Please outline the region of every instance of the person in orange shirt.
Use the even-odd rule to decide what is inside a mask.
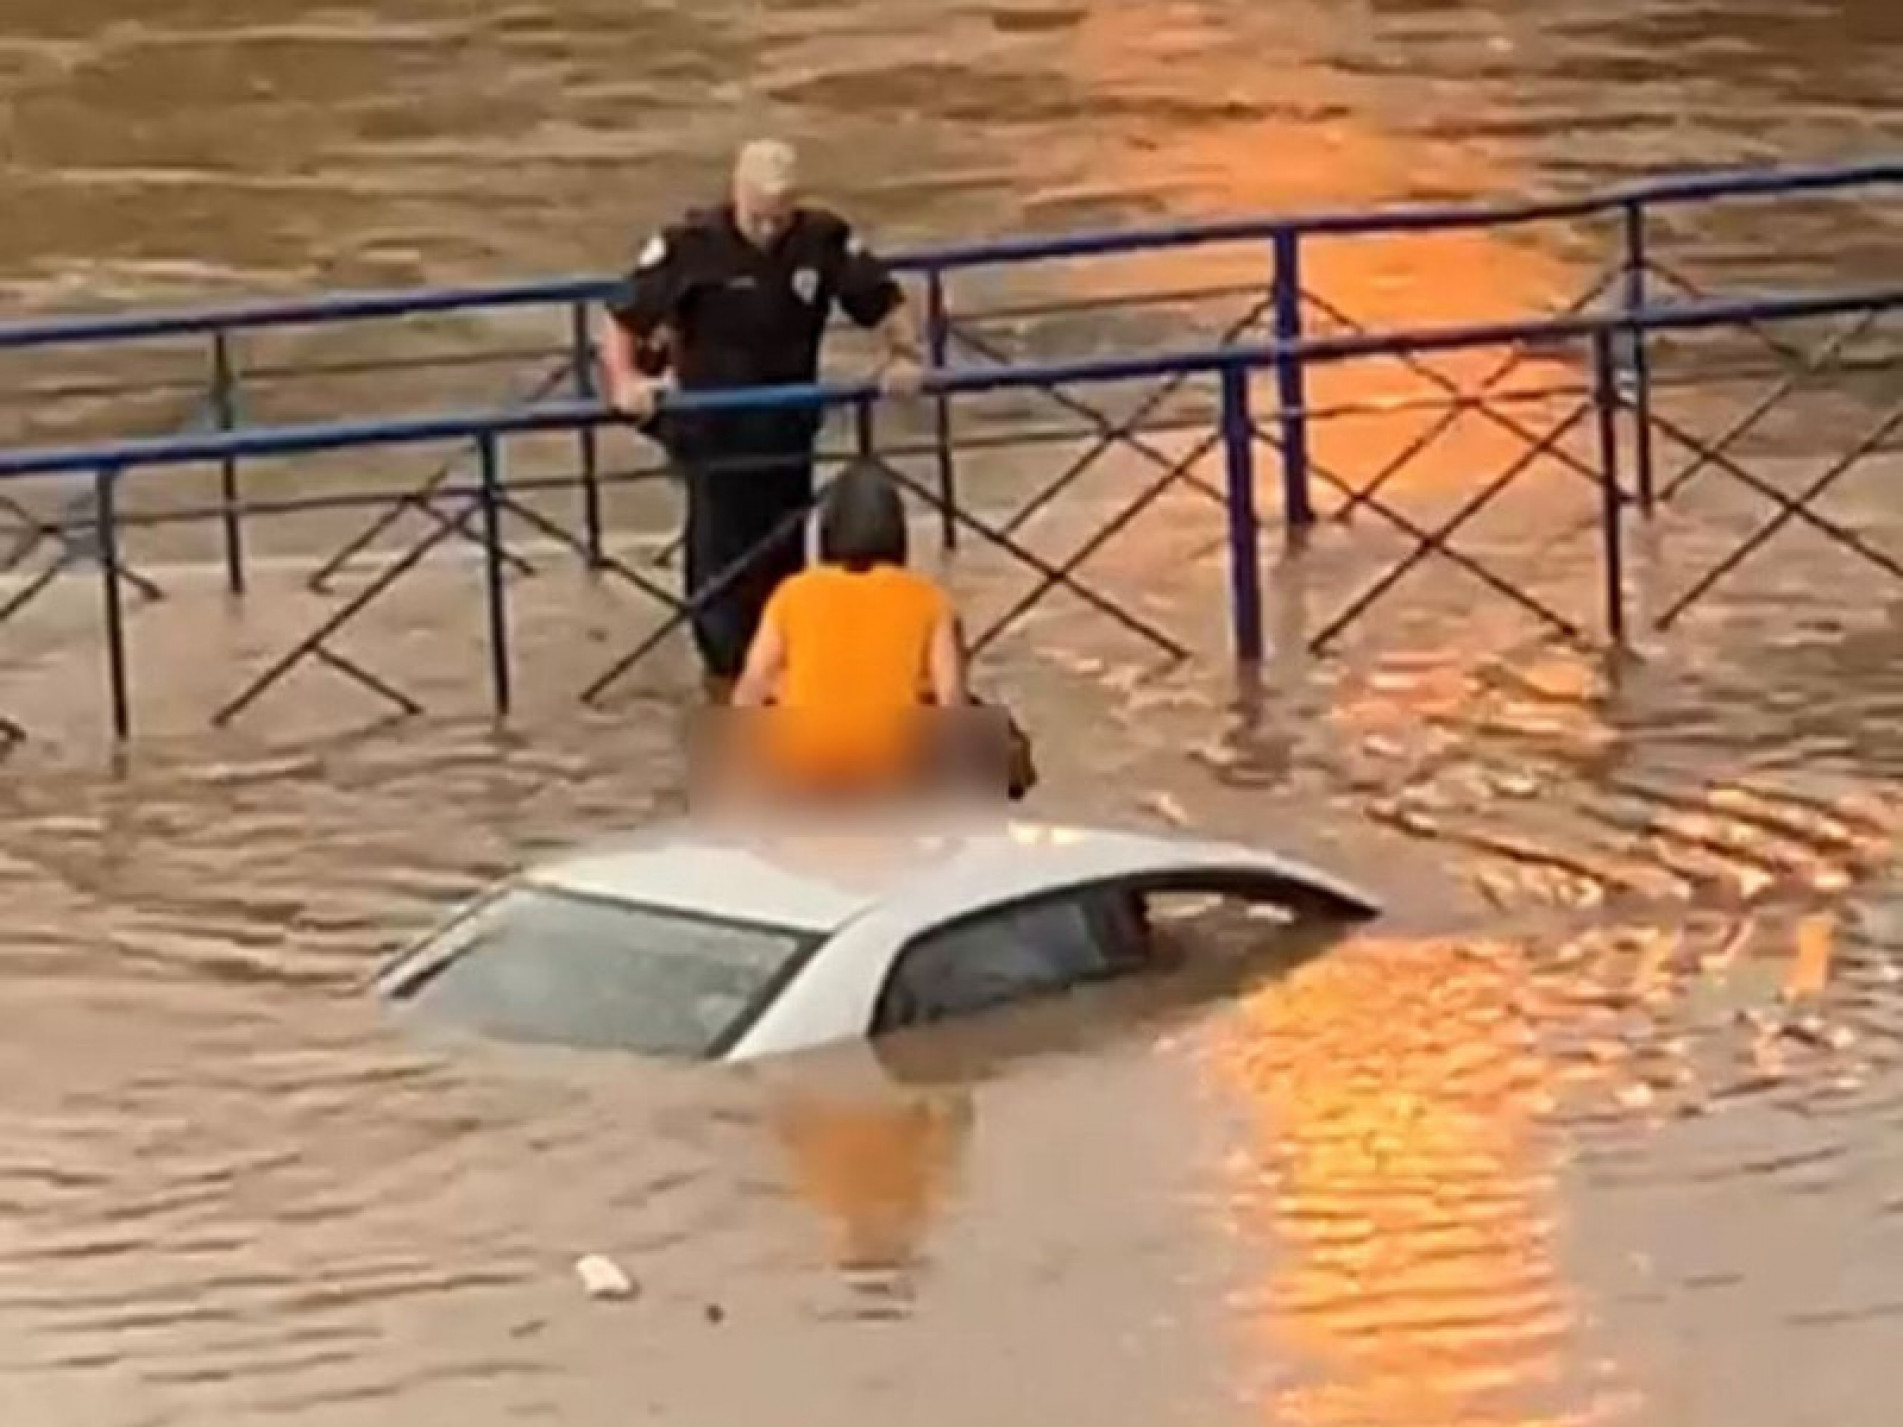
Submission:
[[[892,480],[874,463],[849,467],[827,488],[818,512],[819,564],[781,582],[768,603],[732,699],[736,709],[774,707],[765,729],[766,750],[775,775],[811,792],[892,790],[923,771],[925,708],[954,709],[968,705],[960,627],[952,600],[937,582],[907,567],[908,543],[904,504]]]

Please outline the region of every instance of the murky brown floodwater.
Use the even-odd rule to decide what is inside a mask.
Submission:
[[[611,714],[578,716],[572,696],[627,640],[630,603],[558,571],[514,593],[523,718],[506,738],[472,717],[354,735],[373,705],[319,669],[300,673],[231,734],[206,735],[202,718],[321,610],[272,586],[236,610],[189,589],[134,619],[138,720],[152,734],[117,776],[101,774],[94,594],[9,625],[3,709],[35,734],[5,765],[0,853],[0,1106],[0,1417],[25,1425],[502,1422],[1290,1423],[1290,1427],[1886,1426],[1894,1419],[1903,1263],[1903,922],[1895,841],[1903,819],[1903,649],[1880,576],[1801,534],[1681,628],[1614,666],[1531,637],[1517,610],[1446,571],[1417,577],[1338,664],[1294,652],[1393,544],[1368,520],[1275,569],[1276,661],[1260,693],[1211,670],[1151,679],[1129,641],[1083,611],[1058,611],[1003,645],[991,673],[1045,737],[1048,808],[1193,821],[1306,851],[1385,891],[1394,913],[1369,935],[1226,1001],[957,1048],[963,1073],[929,1075],[858,1048],[744,1076],[405,1046],[357,991],[375,957],[489,874],[669,804],[678,667],[640,673]],[[16,310],[604,268],[741,134],[773,126],[805,141],[826,187],[895,238],[1596,182],[1654,165],[1872,154],[1902,141],[1903,13],[1889,0],[1802,3],[1126,4],[470,5],[386,0],[374,8],[14,0],[0,45],[0,281]],[[1580,233],[1337,246],[1314,256],[1313,285],[1364,319],[1429,322],[1563,302],[1593,275]],[[1682,220],[1667,234],[1701,276],[1895,277],[1895,209],[1813,215],[1779,237],[1748,214]],[[481,707],[474,584],[442,576],[344,642],[439,710]],[[1555,469],[1471,547],[1594,626],[1590,489]],[[1222,639],[1214,531],[1189,495],[1092,566],[1206,646]],[[1761,512],[1714,475],[1634,548],[1636,602],[1657,609]],[[1401,486],[1443,511],[1517,446],[1497,425],[1470,422]],[[1323,456],[1366,477],[1408,434],[1390,417],[1320,432]],[[1841,451],[1848,400],[1801,417],[1775,450],[1791,469]],[[611,1253],[641,1281],[633,1304],[590,1304],[570,1270],[583,1252]],[[1845,507],[1897,540],[1874,469]],[[968,556],[973,601],[994,612],[1019,588]],[[1393,394],[1394,374],[1342,372],[1324,398]],[[1163,264],[1178,283],[1223,276],[1215,257]]]

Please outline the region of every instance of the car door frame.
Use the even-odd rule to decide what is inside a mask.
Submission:
[[[987,917],[1005,916],[1029,907],[1113,890],[1143,896],[1165,893],[1238,896],[1246,900],[1285,907],[1296,917],[1295,926],[1313,926],[1331,919],[1318,911],[1311,889],[1288,875],[1254,868],[1191,866],[1080,877],[1060,885],[1000,899],[918,928],[893,946],[884,971],[865,1013],[861,1034],[870,1040],[895,1031],[878,1029],[878,1013],[907,953],[929,939],[955,932]],[[1065,987],[971,1013],[984,1016],[1007,1005],[1029,1004],[1078,989],[1169,969],[1155,965],[1081,979]]]
[[[762,1010],[742,1037],[727,1049],[727,1059],[740,1060],[809,1050],[839,1040],[870,1038],[877,1006],[901,951],[927,934],[1022,903],[1079,893],[1092,887],[1123,886],[1137,891],[1176,890],[1211,892],[1224,885],[1253,887],[1260,901],[1282,896],[1288,905],[1313,921],[1353,921],[1376,915],[1376,908],[1289,868],[1263,865],[1244,856],[1191,856],[1161,865],[1086,872],[976,900],[962,886],[931,896],[881,902],[842,924],[807,960],[773,1003]]]

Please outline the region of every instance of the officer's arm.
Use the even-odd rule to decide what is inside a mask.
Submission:
[[[904,292],[886,264],[862,242],[842,220],[840,227],[838,267],[835,290],[841,307],[855,323],[878,332],[890,357],[917,363],[923,359],[916,320]]]
[[[890,359],[920,364],[924,361],[919,330],[911,305],[901,291],[897,302],[878,324],[876,330]]]
[[[683,290],[681,241],[678,230],[668,230],[651,236],[628,273],[605,303],[610,319],[604,336],[602,358],[610,388],[643,377],[643,368],[655,365],[655,358],[665,352]]]

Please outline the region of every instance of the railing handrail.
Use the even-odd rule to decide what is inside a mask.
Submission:
[[[1214,372],[1230,366],[1256,370],[1288,361],[1327,363],[1377,356],[1421,356],[1454,350],[1525,344],[1551,346],[1605,335],[1689,330],[1903,308],[1903,282],[1882,287],[1693,302],[1616,312],[1315,337],[1297,341],[1162,351],[1138,356],[1038,365],[947,369],[927,376],[926,394],[954,394],[1139,380]],[[560,401],[515,408],[382,420],[247,428],[229,432],[131,439],[74,447],[25,448],[0,452],[0,479],[212,462],[248,456],[280,456],[357,447],[467,440],[619,422],[600,402]],[[859,403],[878,397],[875,383],[859,382],[729,389],[676,394],[668,408],[686,412]]]
[[[1269,239],[1281,234],[1367,235],[1509,225],[1587,217],[1629,207],[1855,188],[1903,182],[1903,159],[1883,159],[1828,166],[1733,169],[1663,176],[1568,198],[1414,204],[993,240],[894,253],[889,260],[901,272],[933,272]],[[587,276],[444,288],[375,290],[187,309],[163,309],[42,319],[0,326],[0,350],[86,343],[102,343],[495,308],[597,303],[613,289],[619,278]]]

